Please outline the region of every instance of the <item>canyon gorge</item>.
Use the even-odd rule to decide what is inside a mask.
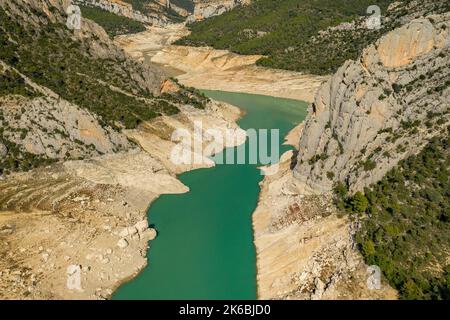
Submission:
[[[152,204],[169,203],[165,195],[189,195],[191,190],[185,180],[200,175],[216,165],[212,157],[216,152],[200,155],[204,163],[175,165],[169,157],[176,143],[172,140],[175,130],[184,129],[202,144],[207,145],[207,130],[234,131],[233,143],[221,143],[226,149],[246,144],[246,127],[270,126],[272,120],[289,132],[284,138],[278,173],[253,179],[255,203],[249,205],[253,243],[245,243],[254,253],[255,299],[395,299],[408,297],[404,283],[397,285],[384,269],[380,288],[373,290],[367,285],[370,250],[360,244],[361,233],[376,213],[366,208],[357,214],[346,213],[355,203],[355,195],[364,194],[370,203],[369,190],[412,157],[419,157],[435,139],[447,139],[450,120],[450,14],[444,1],[403,1],[390,3],[386,8],[385,29],[362,40],[365,20],[361,18],[321,30],[308,43],[321,49],[322,41],[336,45],[336,39],[351,32],[362,48],[356,57],[352,54],[332,72],[308,72],[291,68],[271,68],[261,62],[272,58],[273,52],[249,54],[241,43],[224,46],[200,41],[198,25],[217,22],[227,13],[246,12],[253,2],[242,0],[144,1],[139,11],[133,1],[80,0],[73,3],[99,9],[143,24],[145,30],[136,33],[111,36],[99,22],[83,17],[80,31],[65,28],[67,0],[0,0],[1,35],[0,76],[1,169],[0,176],[0,299],[110,299],[123,288],[132,291],[137,280],[144,279],[153,262],[152,243],[159,240],[158,227],[152,220]],[[235,41],[259,43],[276,33],[257,25],[254,30],[238,31]],[[435,268],[437,277],[443,276],[448,258],[447,243],[443,239]],[[282,60],[276,67],[292,58],[288,54],[306,59],[289,43],[278,53]],[[75,270],[81,274],[82,289],[68,289],[66,280]],[[338,187],[346,189],[345,206],[337,200]],[[194,134],[198,120],[204,125],[199,137]],[[430,193],[426,196],[431,199],[447,198],[447,194],[437,195]],[[383,227],[396,236],[409,233]],[[439,179],[442,186],[449,181],[443,172]],[[266,112],[266,116],[252,106],[252,102]],[[230,201],[239,195],[222,194]]]

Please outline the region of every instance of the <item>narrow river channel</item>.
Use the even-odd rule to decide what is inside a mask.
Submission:
[[[148,257],[150,263],[138,276],[118,289],[113,298],[118,299],[256,299],[256,265],[251,216],[256,207],[260,190],[259,183],[263,177],[255,164],[229,165],[224,164],[207,169],[200,169],[182,174],[178,178],[190,188],[190,192],[182,195],[163,195],[152,204],[148,213],[150,222],[158,231],[158,236],[151,244]],[[246,111],[246,115],[238,122],[242,129],[279,129],[280,155],[291,148],[288,146],[281,146],[287,133],[305,118],[307,104],[301,101],[257,95],[216,91],[202,91],[209,97],[235,105]]]

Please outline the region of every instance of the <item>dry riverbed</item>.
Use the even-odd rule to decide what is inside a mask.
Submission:
[[[259,67],[254,64],[261,56],[254,55],[244,56],[232,53],[226,50],[217,50],[206,47],[199,47],[176,46],[171,43],[190,32],[182,25],[173,25],[169,29],[153,27],[142,33],[123,36],[116,38],[116,43],[132,56],[138,59],[158,64],[163,66],[184,85],[190,86],[200,89],[216,90],[267,95],[277,97],[297,99],[312,102],[318,87],[329,77],[306,75],[296,72]]]

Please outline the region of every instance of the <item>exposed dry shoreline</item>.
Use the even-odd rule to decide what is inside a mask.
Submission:
[[[175,178],[177,174],[197,168],[190,166],[174,166],[168,156],[174,144],[170,140],[171,131],[183,127],[192,130],[192,121],[201,119],[207,126],[223,128],[236,127],[235,122],[242,114],[238,108],[221,103],[213,103],[205,113],[188,110],[176,117],[162,117],[126,134],[143,148],[129,153],[106,156],[87,161],[74,161],[21,175],[0,183],[0,189],[12,196],[1,199],[23,211],[23,206],[28,213],[12,213],[0,215],[0,222],[3,227],[0,232],[2,264],[16,267],[1,274],[0,286],[2,298],[61,299],[108,299],[119,286],[135,277],[147,264],[146,255],[149,243],[156,235],[155,230],[147,228],[146,213],[151,203],[162,193],[185,193],[189,190]],[[313,267],[316,252],[330,249],[336,251],[337,257],[327,255],[328,261],[341,262],[340,257],[351,255],[360,278],[362,263],[352,248],[348,228],[348,222],[337,219],[335,215],[323,217],[314,200],[303,200],[301,211],[292,213],[292,199],[305,198],[292,188],[286,188],[285,184],[290,178],[290,155],[284,155],[279,174],[264,179],[258,205],[253,216],[255,246],[257,251],[258,297],[263,299],[282,298],[343,298],[334,291],[321,292],[322,280],[316,273],[324,271]],[[131,55],[138,59],[162,65],[184,84],[197,88],[241,92],[312,101],[319,86],[327,77],[309,76],[282,70],[272,70],[255,66],[259,56],[241,56],[221,50],[172,46],[171,42],[187,32],[183,27],[175,25],[166,28],[152,28],[148,31],[137,35],[119,37],[116,41]],[[67,290],[67,265],[81,265],[81,283],[83,291]],[[301,123],[286,138],[288,144],[296,146],[302,129]],[[22,200],[29,193],[34,195],[26,205]],[[308,219],[296,224],[305,213]],[[304,292],[299,292],[300,280],[303,284]],[[307,281],[303,279],[305,272],[309,272]],[[44,194],[52,194],[43,201]],[[349,283],[337,281],[340,286]],[[215,165],[206,161],[205,166]],[[303,245],[298,246],[298,241],[304,241]],[[53,179],[55,183],[45,184]]]
[[[295,99],[311,102],[318,88],[329,77],[308,75],[296,72],[259,67],[254,64],[262,56],[254,55],[244,56],[232,53],[226,50],[217,50],[207,47],[191,47],[170,45],[177,39],[189,33],[183,25],[173,25],[169,29],[153,27],[142,33],[117,37],[116,41],[128,54],[142,61],[149,61],[163,66],[184,85],[190,86],[200,89],[218,90],[256,94]]]
[[[175,178],[177,174],[197,168],[214,166],[213,162],[205,158],[204,164],[179,166],[172,165],[168,157],[174,145],[170,138],[173,130],[183,128],[192,131],[194,121],[202,120],[204,129],[213,128],[225,130],[231,128],[236,130],[235,141],[225,146],[230,147],[243,143],[245,139],[244,132],[234,123],[242,115],[238,108],[223,103],[213,102],[204,111],[191,108],[183,109],[181,114],[171,117],[162,117],[143,125],[140,129],[127,132],[128,136],[142,146],[129,152],[102,156],[91,160],[71,161],[24,173],[15,174],[0,182],[0,207],[4,210],[0,216],[0,299],[108,299],[120,285],[136,276],[147,264],[148,241],[155,238],[157,232],[148,226],[146,215],[149,205],[160,195],[166,193],[183,193],[190,190]],[[67,288],[68,266],[80,266],[81,290]]]

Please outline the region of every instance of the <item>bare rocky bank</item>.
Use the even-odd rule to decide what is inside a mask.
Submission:
[[[257,293],[259,299],[298,299],[302,300],[337,299],[396,299],[396,291],[383,281],[381,290],[369,290],[366,284],[367,276],[367,267],[355,246],[352,236],[356,227],[346,218],[340,216],[332,203],[331,195],[313,195],[304,193],[298,190],[297,182],[292,174],[292,154],[284,156],[279,171],[276,175],[266,177],[261,184],[261,191],[257,208],[253,215],[254,240],[257,257]]]

